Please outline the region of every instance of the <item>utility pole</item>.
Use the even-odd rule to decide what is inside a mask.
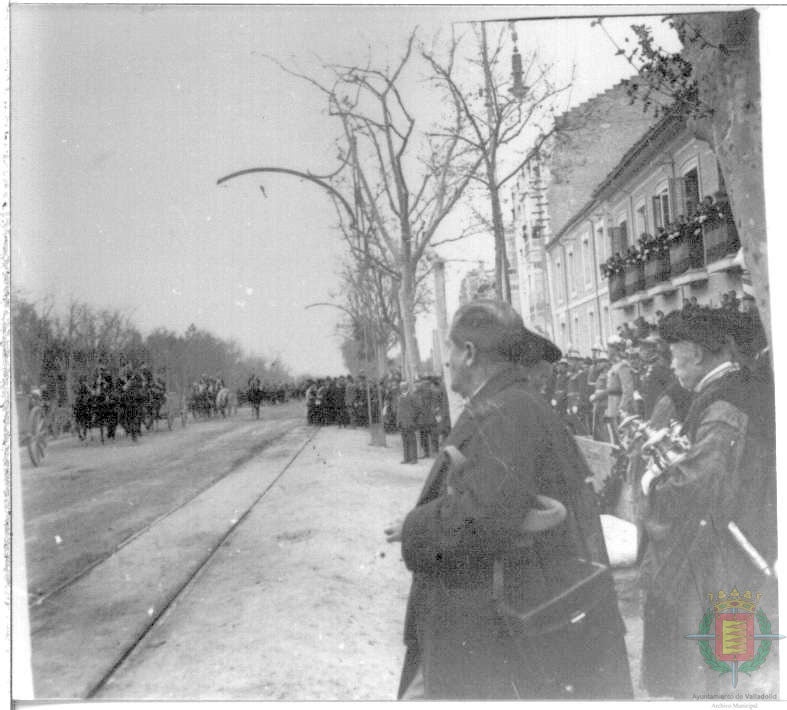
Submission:
[[[431,258],[434,272],[435,303],[436,308],[439,356],[448,405],[450,421],[454,425],[464,407],[464,403],[461,397],[451,389],[451,374],[450,369],[446,367],[446,363],[448,354],[445,350],[449,335],[445,290],[445,261],[434,253]]]
[[[496,114],[496,107],[493,102],[495,91],[489,58],[486,26],[486,22],[481,22],[482,48],[481,57],[485,83],[485,102],[487,111],[488,141],[486,148],[485,164],[490,195],[495,248],[495,281],[497,297],[507,303],[511,303],[511,291],[508,270],[508,261],[506,252],[505,233],[497,179],[497,163],[498,135],[500,118]]]

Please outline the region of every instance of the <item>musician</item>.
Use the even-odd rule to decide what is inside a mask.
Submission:
[[[494,600],[495,579],[505,591],[535,605],[555,598],[553,585],[577,559],[607,560],[597,511],[584,481],[590,473],[571,435],[552,408],[531,391],[526,367],[553,358],[544,352],[544,339],[528,331],[509,303],[479,299],[462,306],[454,316],[448,346],[452,388],[468,401],[430,472],[417,503],[403,521],[387,528],[388,541],[401,541],[403,558],[413,577],[405,624],[406,656],[398,693],[401,699],[623,698],[632,696],[622,626],[611,578],[599,606],[586,615],[588,637],[575,626],[568,631],[522,639],[509,625]],[[568,518],[559,526],[520,541],[522,523],[540,493],[564,502]],[[460,469],[445,463],[449,446],[466,462]]]
[[[776,596],[773,586],[729,532],[727,523],[734,522],[765,559],[772,563],[776,556],[776,508],[773,393],[735,359],[735,343],[743,347],[753,336],[724,310],[695,306],[666,315],[659,325],[659,334],[670,346],[673,371],[682,386],[693,393],[682,431],[690,443],[686,456],[655,480],[648,493],[643,523],[648,538],[640,572],[645,591],[644,612],[643,685],[652,696],[690,697],[696,693],[729,690],[729,678],[708,672],[697,647],[683,637],[695,631],[708,606],[708,595],[736,586],[764,593],[775,606]]]

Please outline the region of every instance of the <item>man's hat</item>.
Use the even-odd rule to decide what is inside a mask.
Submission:
[[[541,361],[552,363],[559,361],[562,357],[562,351],[552,342],[541,335],[522,326],[521,341],[521,355],[519,360],[522,364],[531,365]]]
[[[567,352],[566,354],[566,358],[569,359],[581,359],[581,356],[579,352],[576,348],[572,347],[570,347]]]
[[[668,313],[659,324],[658,331],[660,337],[669,344],[683,341],[695,343],[712,352],[718,352],[728,341],[738,329],[735,314],[726,309],[714,308],[703,306],[696,306],[689,309],[685,309]]]

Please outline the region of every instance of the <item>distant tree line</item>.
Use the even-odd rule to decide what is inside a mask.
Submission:
[[[181,334],[159,327],[145,337],[128,316],[119,310],[99,309],[73,298],[59,314],[51,297],[35,303],[16,293],[11,300],[11,314],[14,386],[17,392],[28,392],[37,386],[52,403],[65,405],[71,402],[75,386],[82,377],[92,378],[100,364],[115,372],[126,362],[135,368],[146,362],[154,371],[165,370],[168,389],[182,392],[203,373],[213,376],[220,372],[227,386],[244,389],[248,378],[253,371],[265,383],[289,382],[293,379],[287,366],[279,359],[245,354],[236,341],[223,339],[192,324]]]

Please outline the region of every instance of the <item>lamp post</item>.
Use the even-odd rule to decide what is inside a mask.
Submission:
[[[370,445],[375,446],[387,446],[385,433],[382,421],[382,414],[380,396],[378,395],[377,411],[379,420],[376,425],[373,420],[371,401],[371,390],[368,377],[366,383],[367,404],[370,438]],[[364,341],[364,352],[368,356],[369,347],[367,322],[342,305],[328,302],[317,302],[305,306],[305,309],[321,306],[337,308],[349,315],[353,323],[357,325],[359,321],[362,326]],[[377,356],[375,359],[375,370],[379,381],[379,364]],[[375,355],[377,355],[377,345],[375,342]]]

